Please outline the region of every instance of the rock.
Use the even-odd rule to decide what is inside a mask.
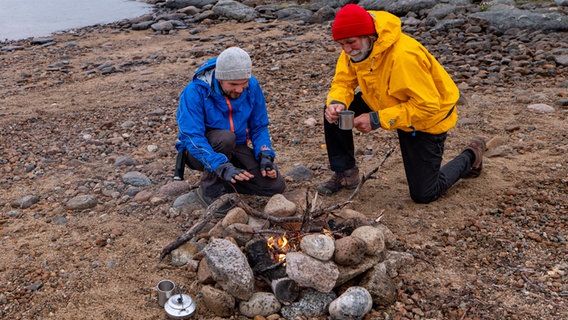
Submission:
[[[487,140],[486,146],[487,150],[489,150],[502,146],[506,144],[507,140],[505,137],[500,136],[496,136],[494,137],[488,141]]]
[[[25,287],[25,290],[30,291],[36,291],[43,287],[44,283],[40,281],[39,281]]]
[[[336,298],[336,294],[332,292],[325,293],[312,290],[306,289],[299,301],[293,303],[287,306],[283,306],[281,310],[282,316],[287,320],[292,320],[305,317],[320,317],[326,315],[328,311],[329,304]]]
[[[385,248],[384,236],[380,229],[370,226],[362,226],[352,231],[351,236],[357,237],[361,239],[365,242],[365,254],[370,255],[380,255]]]
[[[96,206],[98,202],[95,196],[91,195],[79,195],[69,200],[65,205],[67,209],[72,210],[82,210],[92,208]]]
[[[259,15],[253,8],[239,2],[231,0],[219,0],[212,9],[217,15],[228,17],[226,18],[234,19],[240,22],[248,22],[253,20]]]
[[[202,287],[200,291],[202,295],[203,300],[207,308],[219,317],[228,318],[234,313],[236,303],[235,298],[228,293],[222,290],[220,290],[208,285]]]
[[[146,202],[150,200],[152,198],[153,194],[151,191],[147,190],[143,190],[139,192],[134,196],[134,200],[138,202]]]
[[[534,11],[521,10],[513,6],[496,2],[488,6],[487,10],[471,14],[471,17],[485,20],[493,27],[503,32],[513,28],[547,31],[564,31],[568,30],[568,17],[562,15],[556,12]]]
[[[285,177],[293,179],[293,181],[309,181],[312,179],[313,175],[310,169],[304,166],[294,166],[290,171],[285,174]]]
[[[171,21],[159,21],[161,22],[154,23],[150,26],[154,31],[161,32],[165,33],[175,28]]]
[[[376,265],[370,270],[367,273],[360,283],[360,285],[370,293],[374,304],[385,307],[393,303],[396,299],[396,287],[388,274],[384,262]]]
[[[281,308],[281,304],[276,298],[274,294],[267,292],[255,292],[252,296],[248,301],[241,301],[239,305],[239,310],[241,314],[247,317],[252,318],[256,316],[267,316],[279,312]]]
[[[373,226],[378,229],[382,232],[384,237],[385,247],[388,249],[392,249],[396,247],[396,246],[400,244],[393,232],[385,225],[381,223],[377,224]]]
[[[365,288],[357,286],[349,288],[340,296],[330,303],[329,312],[332,319],[337,320],[357,320],[361,319],[371,310],[373,303],[371,295]]]
[[[300,287],[309,287],[317,290],[321,292],[329,292],[332,290],[339,275],[339,271],[337,267],[333,262],[329,261],[324,262],[300,252],[291,252],[286,254],[286,273],[288,274],[289,278],[297,282]]]
[[[209,267],[206,259],[201,259],[198,267],[197,278],[200,284],[214,284],[215,282],[213,276]]]
[[[151,184],[151,182],[149,178],[143,174],[137,171],[127,172],[123,177],[123,181],[127,184],[135,186],[142,187],[147,186]]]
[[[233,224],[239,223],[240,224],[247,224],[249,219],[248,215],[243,209],[239,207],[235,207],[227,212],[226,216],[222,219],[222,225],[225,229],[226,228]]]
[[[253,228],[247,224],[239,223],[234,223],[225,228],[225,236],[233,238],[239,246],[244,246],[247,242],[251,240],[254,234]]]
[[[263,212],[271,216],[278,217],[288,217],[294,215],[296,211],[296,204],[288,200],[281,194],[277,194],[272,196],[266,205]]]
[[[339,272],[340,274],[336,281],[335,287],[338,287],[344,284],[358,276],[362,274],[384,260],[384,254],[379,256],[365,256],[362,261],[358,264],[354,265],[348,265],[346,266],[338,265]]]
[[[12,208],[16,208],[25,209],[30,207],[37,203],[40,199],[39,196],[35,195],[27,195],[23,197],[13,202],[12,202],[11,206]]]
[[[544,104],[532,104],[526,107],[529,109],[541,113],[550,113],[555,111],[554,107]]]
[[[392,277],[396,276],[398,270],[407,266],[414,264],[415,260],[413,255],[409,253],[405,252],[391,251],[387,251],[384,262],[385,267],[388,275]]]
[[[214,280],[226,291],[233,296],[241,300],[249,300],[254,291],[254,278],[252,270],[248,264],[246,257],[237,246],[228,240],[220,239],[212,239],[203,251],[212,274]]]
[[[137,164],[137,161],[134,159],[130,157],[126,156],[119,156],[121,157],[117,157],[113,165],[117,167],[122,166],[133,166]]]
[[[360,238],[352,236],[348,236],[335,241],[334,261],[340,265],[356,265],[362,261],[366,251],[367,247],[365,241]]]
[[[304,21],[310,21],[313,14],[314,13],[310,10],[297,7],[289,7],[280,10],[276,13],[277,15],[278,20],[285,21],[295,21],[299,20]]]
[[[171,264],[178,266],[186,265],[190,261],[194,259],[195,255],[199,252],[205,247],[205,243],[199,242],[194,242],[190,241],[185,243],[171,252]]]
[[[321,234],[310,234],[303,237],[302,238],[300,245],[302,252],[312,257],[322,261],[326,261],[330,260],[333,256],[335,249],[334,239],[328,236]]]
[[[191,187],[190,186],[187,182],[181,181],[174,181],[169,183],[159,188],[159,193],[163,194],[167,196],[178,196],[185,193],[189,191]]]

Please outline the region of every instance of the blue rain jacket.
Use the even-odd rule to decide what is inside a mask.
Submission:
[[[176,119],[179,127],[179,133],[175,148],[179,151],[185,149],[203,164],[206,169],[213,172],[223,163],[230,162],[224,154],[215,152],[206,137],[206,132],[214,129],[231,130],[235,135],[237,144],[251,143],[257,160],[261,151],[275,157],[271,144],[268,128],[269,123],[264,95],[256,78],[251,77],[248,86],[237,99],[230,99],[222,94],[220,84],[214,75],[216,57],[204,63],[195,73],[191,82],[185,87],[180,96]]]

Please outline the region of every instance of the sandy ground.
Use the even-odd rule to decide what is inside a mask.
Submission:
[[[226,22],[190,36],[186,29],[167,35],[144,31],[122,31],[99,27],[54,36],[55,45],[30,45],[28,40],[18,43],[24,49],[0,52],[0,133],[0,209],[0,317],[6,319],[165,319],[164,312],[157,304],[154,288],[160,279],[170,279],[190,290],[197,288],[195,273],[189,266],[177,267],[157,259],[162,248],[192,226],[183,217],[167,218],[173,199],[157,192],[161,186],[171,182],[175,153],[177,97],[198,65],[230,45],[237,45],[252,53],[255,74],[265,88],[278,164],[284,174],[299,164],[313,169],[313,181],[289,183],[288,188],[313,187],[328,177],[322,127],[321,107],[332,76],[338,48],[330,41],[328,26],[303,26],[282,22],[260,25],[255,23],[239,24]],[[429,205],[414,204],[409,198],[400,154],[395,152],[351,204],[351,208],[373,217],[384,211],[383,221],[403,244],[397,249],[414,253],[417,262],[401,271],[396,280],[399,289],[397,302],[388,308],[376,308],[367,319],[568,319],[567,243],[568,133],[565,107],[555,106],[555,112],[539,113],[527,108],[530,103],[554,104],[566,96],[566,74],[557,74],[549,78],[499,86],[481,85],[463,91],[465,102],[459,106],[460,124],[450,133],[446,147],[446,160],[458,154],[474,134],[490,140],[490,156],[486,157],[480,178],[460,182],[441,199]],[[379,131],[356,137],[360,167],[365,173],[377,166],[389,148],[398,144],[394,132]],[[152,179],[148,198],[135,200],[124,195],[123,174],[136,169]],[[97,196],[98,206],[87,210],[67,210],[64,203],[80,193]],[[12,203],[32,194],[40,200],[29,208],[15,208]],[[122,155],[138,160],[134,167],[114,167],[113,162]],[[323,199],[326,204],[338,203],[351,194],[347,191]],[[199,179],[199,173],[188,171],[186,181],[192,185]],[[199,308],[200,319],[213,319],[206,307]],[[303,122],[311,117],[318,121],[316,126]],[[134,127],[122,126],[127,121],[134,121]]]

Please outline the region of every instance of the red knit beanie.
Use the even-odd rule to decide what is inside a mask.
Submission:
[[[347,38],[375,34],[376,32],[373,20],[370,14],[363,8],[354,4],[347,4],[337,12],[335,19],[332,26],[332,33],[334,41],[335,41]]]

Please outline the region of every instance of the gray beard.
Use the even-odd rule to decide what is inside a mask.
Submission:
[[[370,38],[366,38],[364,41],[364,46],[361,50],[361,53],[355,56],[351,55],[349,55],[350,59],[355,62],[359,62],[362,61],[367,58],[372,50],[373,42]]]

